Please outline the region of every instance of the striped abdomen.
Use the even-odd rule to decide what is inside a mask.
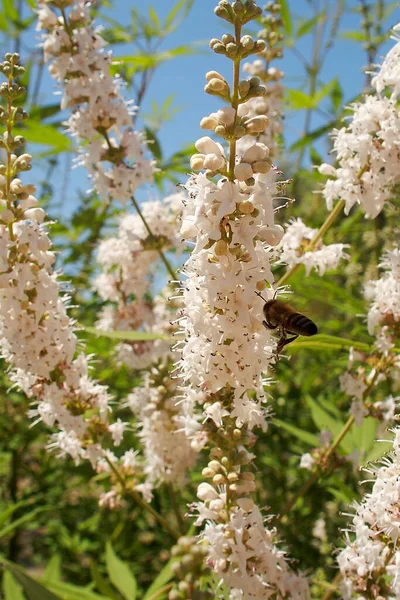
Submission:
[[[296,312],[295,313],[287,315],[285,317],[282,324],[285,329],[289,332],[295,334],[306,336],[312,336],[318,333],[318,330],[316,324],[306,316]]]
[[[282,328],[288,332],[296,335],[311,336],[317,334],[318,330],[316,325],[312,320],[298,312],[288,304],[275,299],[266,302],[263,309],[267,327],[274,329],[280,326]]]

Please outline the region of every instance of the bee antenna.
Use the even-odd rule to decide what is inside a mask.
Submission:
[[[261,293],[255,290],[255,292],[258,296],[264,300],[264,302],[267,302],[267,300],[263,297]]]

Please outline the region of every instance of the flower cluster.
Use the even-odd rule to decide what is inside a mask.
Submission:
[[[347,215],[355,203],[361,204],[367,217],[375,218],[392,195],[394,186],[400,181],[399,168],[400,152],[398,142],[400,130],[400,115],[397,103],[400,81],[400,73],[396,60],[400,51],[400,39],[396,37],[396,45],[385,58],[379,72],[372,82],[378,92],[378,96],[367,95],[363,102],[354,103],[351,107],[353,114],[349,125],[333,132],[334,148],[339,164],[338,169],[325,163],[318,168],[321,173],[334,178],[327,181],[322,191],[330,210],[335,200],[345,201],[345,211]],[[390,98],[379,95],[387,87],[393,92]]]
[[[283,97],[284,89],[281,83],[284,74],[279,68],[271,66],[271,62],[282,57],[282,47],[278,44],[283,40],[283,35],[280,30],[282,26],[282,20],[280,14],[280,4],[271,2],[265,6],[266,15],[261,17],[261,22],[264,27],[257,35],[267,43],[265,48],[252,63],[245,63],[242,70],[255,78],[259,78],[266,89],[265,95],[261,97],[255,97],[248,100],[246,105],[249,110],[249,116],[253,117],[263,115],[268,118],[268,126],[258,136],[258,141],[268,146],[271,159],[279,154],[279,139],[283,132]],[[251,136],[246,136],[238,140],[237,149],[238,153],[242,154],[255,142]]]
[[[286,226],[286,230],[277,248],[281,251],[281,260],[290,268],[297,264],[304,264],[307,276],[314,267],[320,275],[324,274],[326,270],[337,268],[339,261],[349,256],[343,250],[348,246],[344,244],[334,244],[326,245],[320,240],[311,250],[310,243],[317,236],[317,230],[308,227],[303,223],[301,219],[294,219]]]
[[[164,364],[154,365],[145,375],[142,385],[135,388],[128,396],[126,403],[137,418],[140,438],[142,442],[144,451],[144,470],[147,486],[153,486],[161,481],[171,482],[177,485],[182,485],[185,481],[186,471],[193,466],[197,455],[185,433],[180,426],[180,417],[182,413],[182,406],[177,403],[177,381],[170,378],[168,361]]]
[[[365,495],[361,503],[355,506],[356,511],[350,532],[346,536],[346,546],[338,556],[338,563],[343,579],[341,589],[344,600],[368,600],[373,597],[391,600],[400,598],[400,555],[399,544],[400,530],[399,519],[400,487],[399,482],[400,460],[400,429],[396,428],[394,432],[393,450],[381,460],[380,465],[366,469],[373,477],[374,483],[371,492]]]
[[[198,421],[192,415],[197,411],[189,406],[195,402],[202,407],[203,430],[206,434],[210,448],[210,461],[202,473],[211,483],[201,483],[198,489],[199,502],[192,507],[197,516],[196,525],[207,522],[201,537],[209,548],[208,563],[229,589],[230,598],[245,600],[257,598],[309,598],[307,579],[291,573],[282,551],[277,549],[275,533],[264,526],[263,517],[251,497],[255,489],[255,478],[250,466],[254,457],[250,450],[255,441],[254,428],[266,428],[264,372],[275,358],[275,344],[262,323],[262,301],[256,293],[263,290],[266,298],[273,297],[273,277],[270,264],[271,248],[279,243],[284,230],[274,223],[274,197],[278,194],[277,171],[271,167],[268,147],[256,141],[237,163],[233,139],[239,140],[247,133],[259,133],[266,123],[265,117],[247,118],[247,93],[254,97],[264,95],[265,89],[253,79],[238,84],[238,89],[231,90],[225,79],[215,71],[207,75],[206,91],[220,97],[231,104],[203,120],[201,125],[230,141],[230,151],[227,157],[223,145],[204,137],[195,145],[198,151],[191,163],[196,170],[204,168],[207,173],[192,176],[186,184],[188,195],[180,233],[188,241],[194,239],[195,246],[183,269],[182,294],[185,312],[179,323],[185,340],[177,343],[181,351],[180,374],[184,385],[183,392],[194,434],[198,436]],[[211,40],[211,48],[233,59],[260,52],[265,46],[247,36],[239,37],[241,26],[261,13],[253,1],[231,3],[221,0],[214,12],[235,26],[235,37],[225,33],[220,40]],[[209,179],[216,174],[223,175],[216,183]]]
[[[34,195],[34,185],[22,183],[18,173],[30,170],[31,156],[27,154],[16,155],[14,151],[26,142],[23,138],[6,133],[1,137],[7,156],[7,165],[0,165],[0,260],[1,264],[0,309],[0,344],[2,356],[10,366],[10,378],[36,405],[30,412],[32,417],[60,430],[52,436],[51,447],[56,448],[61,456],[68,454],[78,463],[82,458],[88,458],[96,469],[103,454],[101,439],[106,436],[118,446],[114,426],[108,423],[110,397],[107,388],[90,379],[87,355],[77,353],[77,340],[74,322],[67,314],[68,297],[62,294],[62,285],[53,269],[55,258],[44,222],[46,216]],[[17,113],[19,121],[28,117],[23,110],[12,106],[12,100],[24,93],[25,89],[13,83],[12,78],[22,74],[23,68],[18,66],[19,55],[6,55],[6,61],[0,65],[9,81],[1,87],[1,95],[9,100],[9,111],[1,110],[0,120],[10,131]]]
[[[94,287],[102,299],[116,304],[108,304],[102,309],[97,325],[101,330],[141,330],[149,332],[169,333],[171,328],[169,324],[173,314],[162,295],[149,302],[149,289],[159,255],[159,251],[180,250],[181,246],[178,224],[182,210],[181,196],[173,195],[160,200],[143,203],[141,215],[126,214],[121,217],[117,236],[106,239],[99,244],[97,259],[103,270],[94,281]],[[119,360],[135,370],[145,368],[169,351],[170,343],[159,339],[154,341],[125,342],[118,345],[117,350]]]
[[[42,36],[45,62],[52,61],[49,69],[52,76],[63,86],[64,92],[62,107],[72,108],[74,112],[67,121],[69,131],[79,142],[79,163],[85,166],[89,173],[94,187],[100,196],[109,200],[116,199],[125,204],[141,184],[152,181],[154,166],[145,156],[144,136],[134,131],[134,107],[124,101],[121,91],[122,83],[118,78],[112,78],[109,72],[113,54],[104,50],[105,42],[92,24],[90,12],[90,3],[85,0],[46,0],[39,3],[38,18],[38,29],[48,32]],[[54,9],[59,9],[62,14],[58,15]]]
[[[379,266],[384,270],[382,277],[378,280],[367,282],[365,289],[365,296],[371,303],[367,318],[368,324],[368,331],[372,336],[376,331],[377,327],[379,327],[377,335],[379,343],[384,345],[383,351],[388,350],[393,346],[395,340],[398,335],[398,328],[400,325],[400,248],[396,248],[386,252]]]
[[[340,376],[340,388],[353,399],[351,411],[357,425],[361,425],[364,417],[369,415],[377,419],[381,424],[379,429],[382,435],[388,426],[392,425],[398,412],[399,398],[389,394],[374,402],[367,399],[368,394],[372,388],[390,378],[392,382],[391,390],[398,388],[398,383],[394,377],[400,365],[399,356],[392,350],[398,337],[400,318],[400,250],[396,248],[384,254],[380,266],[383,270],[382,278],[368,282],[365,287],[365,297],[370,303],[367,320],[369,333],[377,336],[371,353],[367,354],[363,351],[351,349],[349,359],[347,371]]]

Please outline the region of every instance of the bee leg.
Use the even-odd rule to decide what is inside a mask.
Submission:
[[[284,336],[279,340],[277,348],[277,352],[279,353],[283,350],[284,346],[285,346],[297,339],[299,336],[297,335],[292,336],[294,337],[288,338],[285,336]]]
[[[272,323],[266,320],[265,320],[261,323],[263,324],[265,328],[270,329],[277,329],[279,325],[272,325]]]

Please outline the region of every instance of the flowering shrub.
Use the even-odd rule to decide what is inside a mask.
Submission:
[[[233,67],[230,76],[211,60],[203,92],[216,97],[213,111],[200,117],[203,134],[190,148],[165,158],[157,119],[166,117],[171,101],[148,117],[141,131],[142,100],[159,65],[194,48],[158,49],[192,7],[190,0],[178,2],[162,21],[152,6],[146,16],[133,7],[131,29],[100,13],[100,5],[82,0],[42,0],[35,8],[35,24],[41,35],[40,53],[62,99],[56,106],[37,106],[39,85],[33,86],[31,116],[25,108],[31,96],[31,73],[22,66],[20,54],[8,52],[0,66],[4,81],[1,85],[0,227],[1,231],[0,350],[4,364],[2,429],[5,485],[0,498],[0,561],[4,570],[2,585],[5,600],[81,598],[88,600],[185,600],[278,600],[399,598],[399,408],[400,256],[397,215],[398,165],[399,26],[394,27],[394,44],[378,53],[385,25],[383,8],[362,3],[362,28],[368,56],[369,91],[350,105],[345,125],[339,80],[321,87],[323,59],[337,41],[344,6],[336,2],[328,30],[317,14],[294,29],[287,2],[258,7],[254,0],[219,0],[214,12],[227,30],[209,42],[212,52]],[[47,193],[59,154],[74,147],[74,163],[89,175],[93,189],[77,203],[71,218],[62,213],[56,223],[54,204],[33,184],[40,152],[25,146],[44,137],[52,148]],[[316,28],[313,62],[305,63],[311,91],[285,89],[283,63],[291,43]],[[289,167],[283,114],[305,109],[304,134],[291,146],[297,157]],[[319,156],[312,143],[328,131],[333,141],[333,160]],[[326,113],[328,95],[334,120],[312,131],[312,112]],[[112,43],[136,43],[136,54],[114,58]],[[22,16],[5,3],[4,20],[22,28]],[[303,167],[306,147],[318,169]],[[59,115],[56,123],[42,123],[49,116]]]

